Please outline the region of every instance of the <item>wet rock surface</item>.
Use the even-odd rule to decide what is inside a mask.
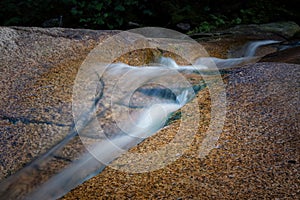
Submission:
[[[299,151],[299,118],[299,65],[285,63],[299,63],[299,46],[278,52],[276,46],[269,46],[260,49],[260,55],[268,55],[262,58],[261,63],[249,65],[230,71],[224,78],[227,96],[227,113],[225,125],[217,146],[204,158],[199,158],[199,148],[209,126],[210,114],[210,96],[208,90],[201,91],[197,97],[200,107],[201,118],[199,122],[200,128],[190,149],[174,163],[154,172],[135,174],[118,171],[108,167],[99,175],[89,180],[66,195],[63,199],[90,199],[105,198],[118,199],[135,198],[139,199],[146,198],[193,199],[204,198],[296,198],[299,191],[299,173],[300,168]],[[49,29],[14,27],[0,27],[0,93],[1,97],[0,108],[0,180],[7,178],[46,151],[69,133],[73,125],[71,109],[73,86],[78,69],[90,50],[106,38],[119,32],[116,31],[102,31],[59,29]],[[235,29],[233,33],[199,41],[211,56],[223,58],[237,55],[241,47],[248,41],[268,39],[282,40],[295,34],[297,28],[290,28],[288,33],[282,29],[274,31],[267,27],[261,27],[260,35],[249,32],[254,27]],[[135,152],[147,152],[167,143],[176,134],[180,121],[176,121],[130,151]],[[155,50],[130,52],[117,60],[134,65],[139,65],[149,61],[162,52]],[[65,166],[83,150],[80,140],[75,138],[62,154],[56,156],[57,163],[64,162],[59,166]],[[167,52],[162,53],[166,56],[171,54]]]
[[[108,167],[99,175],[86,182],[66,195],[63,199],[90,199],[105,198],[112,199],[116,198],[121,199],[133,198],[138,199],[160,198],[173,199],[209,199],[213,198],[230,199],[284,198],[291,199],[296,198],[298,192],[299,178],[299,121],[297,117],[299,113],[299,77],[300,73],[298,65],[267,63],[259,63],[232,71],[226,79],[227,107],[227,115],[223,131],[218,141],[217,147],[204,158],[199,158],[199,149],[207,131],[210,118],[210,98],[207,90],[200,92],[198,98],[201,103],[200,113],[201,113],[200,127],[189,150],[175,162],[157,171],[139,174],[127,173]],[[141,153],[152,151],[170,141],[179,126],[178,122],[162,130],[153,137],[149,138],[130,151]],[[153,162],[159,162],[159,154],[157,158],[153,158]],[[288,91],[290,95],[284,94]]]
[[[0,61],[1,79],[0,88],[1,92],[0,111],[1,153],[1,171],[0,180],[14,173],[39,155],[43,153],[67,134],[73,123],[71,108],[73,84],[78,69],[84,59],[91,49],[100,41],[115,32],[104,31],[100,32],[83,30],[50,29],[30,28],[21,28],[23,27],[9,28],[3,27],[0,29],[1,51]]]
[[[208,52],[210,56],[221,58],[233,57],[237,57],[241,56],[241,48],[243,48],[245,44],[252,41],[265,40],[289,41],[291,38],[296,37],[300,33],[300,29],[299,25],[293,22],[280,22],[276,23],[256,25],[257,24],[249,25],[242,25],[231,28],[223,31],[207,34],[200,33],[190,36],[197,40],[205,47]],[[276,49],[268,47],[268,49],[264,49],[265,51],[260,52],[260,55],[265,55],[276,51]]]
[[[261,62],[272,62],[285,63],[289,63],[300,64],[300,47],[298,46],[296,47],[284,50],[279,52],[277,51],[273,53],[267,55],[263,57],[260,61]]]

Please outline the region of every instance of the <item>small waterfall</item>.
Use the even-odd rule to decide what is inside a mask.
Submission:
[[[247,45],[244,55],[244,57],[253,57],[255,54],[258,48],[265,45],[274,44],[279,43],[281,41],[271,40],[261,40],[263,41],[258,41],[252,42],[248,45]]]
[[[258,62],[257,61],[261,58],[255,55],[258,48],[265,45],[274,44],[280,43],[280,41],[270,40],[263,40],[261,41],[257,41],[251,42],[244,47],[244,55],[243,57],[222,59],[214,57],[202,57],[196,60],[195,65],[204,66],[207,68],[199,68],[201,70],[205,70],[209,71],[211,69],[215,69],[216,66],[219,70],[221,70],[228,69],[242,66],[246,64]]]
[[[241,66],[250,63],[254,63],[260,59],[259,57],[250,57],[232,58],[224,59],[212,57],[204,57],[196,60],[196,65],[203,65],[207,67],[207,70],[212,69],[213,69],[216,67],[220,70],[228,69]]]
[[[120,63],[110,65],[104,75],[103,80],[107,86],[103,90],[109,94],[115,91],[114,105],[111,106],[116,109],[116,113],[121,115],[126,112],[117,109],[127,107],[134,116],[132,121],[120,121],[117,125],[119,129],[115,131],[114,136],[109,138],[105,137],[101,140],[95,139],[88,149],[90,151],[82,155],[79,159],[72,162],[69,166],[58,173],[53,175],[46,182],[33,186],[37,180],[30,178],[34,174],[40,174],[40,166],[45,166],[49,162],[54,155],[58,154],[69,141],[76,136],[76,131],[70,132],[66,138],[56,145],[36,161],[24,168],[19,172],[0,183],[0,194],[3,198],[10,199],[44,199],[56,199],[62,196],[75,187],[83,182],[99,173],[111,162],[117,158],[129,149],[154,134],[163,127],[171,114],[179,109],[183,106],[195,96],[193,88],[184,78],[179,76],[178,70],[169,66],[169,64],[143,67],[135,67]],[[86,119],[81,120],[83,129],[79,129],[78,132],[85,131],[84,127],[90,124],[97,123],[97,119],[90,116],[93,107],[82,116]],[[130,103],[129,99],[140,95],[145,102],[135,108],[133,104],[139,103],[135,101]],[[120,91],[115,89],[114,83],[118,83]],[[153,85],[154,82],[163,86]],[[127,92],[134,90],[133,94]],[[27,185],[26,189],[20,189]],[[105,94],[102,100],[105,101]],[[102,102],[104,105],[108,102]],[[176,64],[173,60],[169,60]]]
[[[36,191],[30,195],[28,199],[57,199],[81,183],[99,173],[104,169],[106,165],[120,156],[130,148],[136,145],[146,138],[149,137],[159,130],[164,124],[170,114],[179,109],[186,103],[187,99],[188,91],[183,91],[183,93],[177,97],[177,103],[167,103],[155,104],[146,109],[141,114],[137,123],[136,127],[132,127],[130,134],[123,134],[112,139],[102,141],[93,145],[94,147],[79,160],[75,162],[68,168],[53,177]]]
[[[141,67],[130,66],[120,63],[110,65],[103,77],[106,87],[114,87],[117,81],[121,89],[117,91],[112,88],[106,88],[102,90],[109,94],[114,92],[118,92],[112,106],[117,110],[124,107],[133,108],[134,118],[130,121],[122,121],[117,124],[120,129],[116,131],[114,137],[99,140],[95,140],[89,148],[89,152],[82,155],[79,159],[72,162],[68,167],[53,175],[48,181],[32,186],[37,181],[32,178],[32,174],[37,174],[42,173],[38,166],[47,164],[55,154],[61,150],[77,133],[75,129],[70,131],[66,138],[56,145],[45,154],[28,166],[0,183],[0,197],[7,199],[41,199],[56,199],[62,196],[78,185],[101,172],[108,164],[117,158],[129,149],[141,142],[146,138],[151,136],[163,127],[169,116],[190,101],[195,95],[193,88],[187,84],[178,84],[178,80],[174,82],[174,78],[179,72],[188,74],[192,73],[199,74],[203,72],[232,68],[257,61],[258,57],[253,57],[258,47],[264,45],[277,43],[278,41],[271,40],[254,42],[247,46],[245,53],[245,57],[239,58],[222,59],[218,58],[198,58],[192,66],[178,66],[176,62],[170,58],[160,58],[159,63],[153,64],[153,66]],[[83,113],[82,128],[77,130],[80,133],[84,128],[90,124],[96,123],[96,119],[89,116],[91,111],[95,108],[90,108],[90,111]],[[143,102],[133,101],[129,100],[136,95],[140,95]],[[154,86],[153,83],[158,83],[169,87],[162,87]],[[127,93],[131,90],[135,90],[135,94]],[[121,81],[119,77],[123,77]]]

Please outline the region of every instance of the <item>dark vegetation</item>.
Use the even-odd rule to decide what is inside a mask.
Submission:
[[[126,29],[147,26],[158,26],[176,29],[186,32],[207,32],[218,29],[225,28],[239,24],[260,23],[264,23],[276,21],[289,20],[300,22],[300,13],[298,9],[298,5],[299,0],[217,0],[203,0],[199,1],[195,0],[169,0],[165,1],[161,0],[93,0],[89,1],[85,0],[26,0],[22,1],[14,0],[2,0],[0,3],[0,25],[5,26],[24,26],[57,27],[87,28],[96,29]]]

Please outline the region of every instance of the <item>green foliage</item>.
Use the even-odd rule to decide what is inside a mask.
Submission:
[[[223,27],[226,23],[226,17],[222,15],[218,15],[210,14],[208,20],[208,21],[201,22],[200,25],[196,27],[192,30],[188,32],[188,34],[192,34],[200,32],[210,32],[217,29],[218,28]]]
[[[147,2],[147,0],[113,0],[94,0],[90,1],[80,0],[28,0],[21,1],[13,0],[2,0],[0,3],[0,24],[7,26],[13,25],[38,26],[43,26],[44,22],[62,17],[64,26],[67,27],[86,27],[90,28],[103,29],[107,28],[112,29],[124,27],[129,21],[136,21],[141,22],[140,16],[148,16],[153,13],[144,6]]]
[[[230,23],[230,24],[237,25],[241,24],[242,23],[242,19],[239,17],[235,17],[237,18],[232,19]]]
[[[282,2],[278,2],[269,0],[262,1],[264,0],[258,0],[260,1],[253,2],[249,2],[249,4],[244,8],[240,9],[238,14],[240,19],[242,23],[253,23],[257,24],[261,23],[265,23],[269,22],[273,20],[280,20],[281,16],[288,15],[289,13]]]
[[[138,1],[134,0],[125,1],[117,0],[114,1],[110,0],[99,1],[95,0],[91,1],[77,1],[73,0],[73,6],[71,10],[72,17],[78,21],[80,26],[87,27],[85,26],[92,27],[107,27],[110,29],[121,27],[124,25],[124,21],[131,20],[126,16],[129,16],[125,14],[138,6]]]
[[[215,1],[205,0],[201,1],[187,0],[102,0],[21,0],[2,0],[0,3],[0,25],[10,26],[14,25],[21,26],[60,26],[78,28],[109,29],[125,29],[129,28],[129,22],[133,22],[142,26],[161,26],[171,28],[175,28],[178,23],[187,23],[192,27],[190,33],[201,32],[207,32],[239,24],[258,23],[263,23],[281,20],[293,20],[300,23],[300,16],[298,8],[298,0],[223,0]]]
[[[203,21],[205,22],[200,23],[200,25],[196,27],[192,30],[188,32],[188,34],[192,34],[202,32],[209,32],[213,30],[214,28],[215,30],[215,26],[214,26],[208,22],[207,21]]]
[[[233,1],[229,2],[225,0],[218,3],[223,5],[221,10],[218,4],[213,4],[204,8],[203,12],[207,14],[203,17],[203,21],[199,22],[192,30],[187,33],[192,34],[202,32],[208,32],[224,28],[241,24],[255,24],[266,23],[274,21],[278,21],[282,20],[291,19],[291,16],[299,16],[292,12],[291,13],[291,8],[287,6],[286,1],[266,0],[255,0]],[[300,14],[298,19],[300,21]],[[294,19],[297,21],[297,18]]]

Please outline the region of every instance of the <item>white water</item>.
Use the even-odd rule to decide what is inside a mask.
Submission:
[[[215,66],[220,70],[228,69],[241,66],[246,64],[253,63],[254,63],[260,59],[259,57],[250,57],[232,58],[224,59],[212,57],[203,57],[196,60],[196,65],[202,65],[207,66],[207,71],[214,66]]]
[[[155,103],[151,103],[145,106],[135,119],[135,126],[123,127],[127,134],[118,134],[110,140],[106,139],[99,142],[95,142],[89,149],[90,153],[83,154],[80,159],[70,164],[67,168],[56,174],[46,182],[39,186],[33,191],[29,191],[25,195],[27,199],[56,199],[62,196],[72,189],[86,180],[101,172],[105,167],[109,163],[117,158],[129,149],[142,141],[146,138],[151,136],[163,127],[170,114],[183,106],[193,98],[194,94],[188,89],[174,83],[172,87],[176,93],[176,101],[169,99],[165,99],[157,98]],[[165,77],[170,76],[174,76],[174,70],[184,73],[196,73],[215,70],[232,68],[256,61],[258,58],[253,56],[258,47],[263,45],[272,44],[278,42],[268,40],[255,42],[249,45],[245,53],[246,57],[225,59],[215,58],[200,58],[195,62],[193,66],[178,66],[176,62],[169,58],[161,58],[158,64],[144,68],[139,68],[120,63],[112,65],[107,74],[113,77],[118,77],[122,74],[126,74],[124,81],[119,84],[126,88],[134,87],[132,83],[142,84],[144,82],[146,83],[160,76]],[[30,176],[32,170],[37,170],[30,165],[15,175],[0,183],[0,197],[7,199],[17,199],[19,196],[18,184],[33,184],[30,182],[16,182],[19,176],[25,175]],[[44,162],[48,162],[51,156],[76,135],[72,133],[64,140],[55,146],[37,162],[33,162],[33,165]],[[160,92],[154,88],[152,92],[159,97]],[[121,126],[125,126],[123,123]]]
[[[69,191],[77,185],[99,173],[105,166],[128,150],[129,148],[138,144],[145,138],[149,137],[159,130],[164,124],[164,123],[168,118],[169,114],[181,108],[186,103],[188,91],[184,91],[178,98],[179,103],[168,103],[155,104],[151,106],[142,113],[138,121],[137,126],[138,127],[131,130],[130,135],[125,134],[110,140],[105,140],[101,142],[94,144],[90,152],[83,155],[81,159],[75,162],[68,168],[55,176],[42,186],[34,193],[30,195],[28,199],[56,199],[60,197],[65,193]],[[74,178],[75,173],[76,177]]]
[[[250,57],[254,56],[258,48],[265,45],[275,44],[280,42],[281,41],[269,40],[261,40],[263,41],[258,41],[252,42],[248,45],[245,51],[245,52],[244,56],[246,57]]]
[[[246,64],[253,63],[257,62],[260,58],[261,57],[249,57],[233,58],[229,58],[225,59],[213,57],[202,57],[197,59],[193,65],[194,66],[178,66],[175,61],[170,58],[168,58],[162,57],[161,60],[164,65],[173,68],[177,69],[180,72],[190,72],[194,73],[198,71],[205,72],[228,69],[245,65]]]

